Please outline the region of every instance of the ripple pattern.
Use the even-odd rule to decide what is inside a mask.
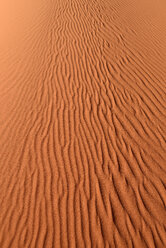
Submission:
[[[166,8],[164,1],[122,0],[66,0],[48,1],[42,0],[26,5],[25,0],[21,6],[19,0],[13,6],[16,18],[12,16],[14,31],[9,34],[6,30],[1,31],[6,38],[6,42],[1,41],[0,46],[0,103],[0,238],[0,248],[48,248],[69,247],[144,248],[166,247],[166,54],[166,19],[164,15]],[[23,11],[26,6],[28,16]]]

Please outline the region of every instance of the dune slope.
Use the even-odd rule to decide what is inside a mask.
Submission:
[[[15,248],[102,247],[121,248],[166,247],[166,16],[166,2],[162,0],[157,1],[151,0],[68,0],[6,1],[2,0],[0,4],[0,145],[0,248]]]

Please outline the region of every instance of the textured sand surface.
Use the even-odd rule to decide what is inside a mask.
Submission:
[[[166,248],[166,243],[166,15],[166,2],[162,0],[40,0],[33,1],[17,0],[0,0],[0,7],[0,248],[72,248],[76,247],[145,248]]]

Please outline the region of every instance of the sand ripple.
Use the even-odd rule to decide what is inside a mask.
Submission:
[[[166,53],[166,5],[164,1],[122,0],[63,0],[51,1],[39,0],[32,2],[17,0],[13,3],[3,0],[0,4],[0,68],[0,248],[23,248],[92,247],[121,248],[166,247]]]

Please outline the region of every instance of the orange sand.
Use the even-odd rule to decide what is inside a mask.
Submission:
[[[60,0],[28,0],[1,0],[0,5],[0,248],[56,248],[60,247],[129,248],[166,248],[166,243],[166,1],[162,0]]]

